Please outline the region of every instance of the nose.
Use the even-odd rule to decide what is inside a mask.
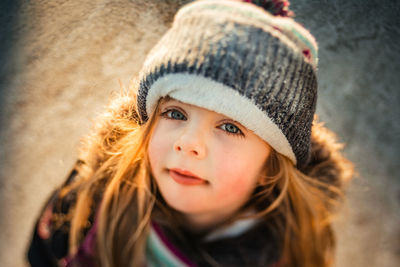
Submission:
[[[205,157],[207,152],[206,145],[206,135],[199,125],[195,125],[194,123],[186,126],[183,130],[182,133],[179,137],[174,144],[174,150],[179,153],[184,153],[188,155],[197,159],[201,159]]]

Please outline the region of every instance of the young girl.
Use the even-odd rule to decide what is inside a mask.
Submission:
[[[94,133],[87,138],[76,166],[63,186],[56,191],[46,205],[38,221],[28,253],[30,263],[34,266],[314,266],[332,266],[335,241],[331,223],[337,204],[342,198],[342,186],[352,175],[352,164],[341,155],[341,147],[336,141],[334,134],[313,120],[317,93],[317,45],[308,31],[291,19],[286,1],[259,1],[203,0],[186,5],[176,14],[173,25],[149,54],[139,75],[128,94],[118,98],[96,125]]]

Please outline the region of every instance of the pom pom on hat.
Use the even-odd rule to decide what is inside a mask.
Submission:
[[[286,0],[241,0],[244,2],[251,3],[261,7],[272,14],[276,16],[288,17],[292,17],[294,16],[294,12],[290,10],[289,9],[290,2]]]

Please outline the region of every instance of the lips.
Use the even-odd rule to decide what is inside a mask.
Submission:
[[[169,170],[169,173],[173,180],[178,183],[184,185],[198,185],[205,184],[208,182],[207,181],[197,176],[189,171],[184,170],[176,168],[174,168]]]

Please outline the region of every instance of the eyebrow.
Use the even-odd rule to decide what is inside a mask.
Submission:
[[[167,104],[171,102],[175,102],[184,104],[183,102],[176,100],[168,96],[164,97],[160,102],[160,106]]]

